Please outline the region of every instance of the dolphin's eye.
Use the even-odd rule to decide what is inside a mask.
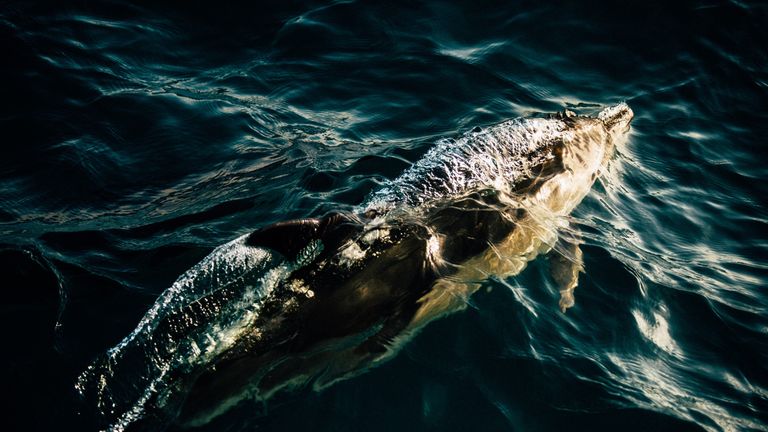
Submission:
[[[552,146],[552,151],[551,151],[554,156],[559,159],[562,159],[565,147],[565,144],[562,142],[560,142]]]

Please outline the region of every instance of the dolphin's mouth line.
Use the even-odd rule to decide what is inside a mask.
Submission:
[[[630,128],[630,124],[634,117],[634,113],[630,107],[625,103],[624,102],[604,108],[597,116],[598,119],[602,120],[608,130],[614,133],[626,133]],[[620,127],[622,129],[615,130]]]

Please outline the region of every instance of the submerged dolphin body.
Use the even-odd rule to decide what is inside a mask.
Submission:
[[[79,378],[76,388],[97,407],[103,424],[116,431],[130,427],[159,428],[180,416],[190,425],[204,423],[246,397],[266,398],[280,388],[312,382],[317,389],[361,372],[394,354],[399,346],[432,319],[464,308],[468,298],[488,276],[507,277],[519,274],[530,260],[555,248],[550,261],[552,276],[561,289],[560,309],[571,307],[582,261],[576,237],[559,235],[567,215],[583,199],[613,153],[616,142],[625,136],[634,113],[624,103],[606,108],[595,117],[577,116],[569,111],[545,118],[517,119],[442,141],[397,179],[374,193],[354,213],[280,223],[250,233],[222,246],[182,276],[156,302],[133,333],[91,365]]]

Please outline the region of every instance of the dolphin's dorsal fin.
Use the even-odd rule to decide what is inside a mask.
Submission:
[[[300,251],[306,247],[313,239],[317,239],[321,221],[317,219],[301,219],[277,223],[257,230],[250,234],[246,241],[248,246],[264,247],[278,252],[290,260],[295,260]]]
[[[339,243],[354,231],[354,226],[349,219],[339,214],[332,214],[321,219],[311,218],[280,222],[257,230],[250,234],[246,241],[247,245],[251,246],[268,248],[281,254],[289,260],[294,261],[302,250],[314,240],[319,240],[323,242],[325,247],[331,247]]]

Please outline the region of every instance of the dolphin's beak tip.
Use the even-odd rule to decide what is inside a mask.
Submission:
[[[598,118],[604,122],[607,126],[612,127],[622,125],[628,127],[634,117],[634,113],[633,111],[626,102],[622,102],[615,105],[610,106],[604,109],[598,114]]]

